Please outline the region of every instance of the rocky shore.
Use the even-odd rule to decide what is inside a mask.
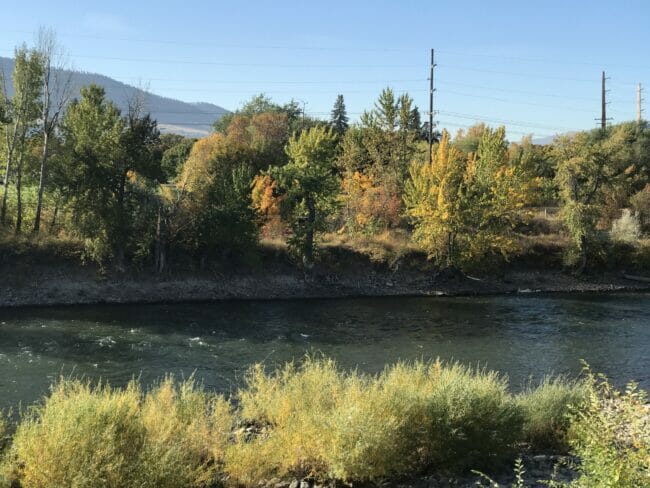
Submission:
[[[93,268],[79,266],[34,265],[15,269],[0,269],[0,307],[124,303],[148,303],[202,301],[240,299],[282,299],[393,296],[461,296],[494,294],[632,291],[650,291],[650,283],[627,278],[622,274],[602,274],[579,277],[559,271],[527,270],[512,270],[503,272],[498,276],[475,277],[452,271],[394,271],[370,267],[316,271],[307,277],[299,271],[286,268],[278,269],[272,268],[238,274],[230,272],[216,273],[197,272],[162,276],[149,273],[127,273],[103,275]]]
[[[541,488],[549,486],[549,480],[558,483],[569,483],[577,477],[575,466],[579,461],[573,456],[545,454],[521,454],[521,471],[517,472],[515,467],[502,473],[488,476],[477,472],[462,476],[447,475],[439,473],[397,480],[388,480],[378,483],[367,483],[367,487],[400,488],[472,488],[481,487],[490,488],[515,486],[518,473],[527,488]],[[263,488],[335,488],[342,485],[334,481],[320,482],[308,479],[298,480],[300,479],[288,480],[273,479],[260,486]]]

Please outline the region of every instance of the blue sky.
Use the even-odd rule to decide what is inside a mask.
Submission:
[[[344,94],[351,119],[370,106],[385,85],[412,95],[424,115],[427,109],[429,48],[435,48],[437,55],[435,108],[440,125],[454,131],[482,119],[493,125],[505,122],[511,139],[518,139],[524,132],[542,136],[560,132],[594,127],[600,110],[600,76],[603,68],[609,77],[609,114],[615,122],[635,118],[636,83],[641,82],[650,89],[650,1],[460,1],[331,1],[327,2],[247,1],[85,1],[57,0],[16,2],[4,8],[0,44],[0,55],[10,56],[16,43],[32,41],[39,25],[54,27],[75,68],[105,74],[131,84],[143,84],[157,94],[189,101],[208,101],[233,110],[252,95],[263,91],[280,103],[293,98],[305,103],[307,113],[326,117],[338,93]]]

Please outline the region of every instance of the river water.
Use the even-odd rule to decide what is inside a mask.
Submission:
[[[123,385],[135,376],[148,385],[168,372],[184,378],[193,374],[207,386],[227,393],[237,389],[249,364],[262,361],[271,366],[317,351],[337,359],[343,367],[375,372],[398,360],[443,358],[497,370],[508,375],[513,391],[544,374],[578,375],[581,368],[580,359],[586,359],[595,371],[606,373],[618,386],[635,379],[646,389],[650,387],[650,293],[608,294],[527,295],[454,298],[392,298],[268,301],[242,301],[164,305],[92,306],[48,308],[0,309],[0,408],[29,404],[40,398],[60,375],[108,380],[112,385]]]

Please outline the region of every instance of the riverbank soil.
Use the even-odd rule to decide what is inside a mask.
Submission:
[[[161,274],[152,273],[149,266],[118,272],[103,270],[92,264],[82,265],[77,257],[30,254],[16,255],[0,254],[0,307],[116,303],[144,303],[246,299],[274,299],[373,296],[439,296],[553,292],[572,292],[637,291],[650,289],[650,282],[643,281],[644,272],[600,271],[577,276],[543,261],[539,265],[529,262],[516,261],[482,273],[463,273],[458,270],[438,270],[420,253],[414,252],[400,256],[382,257],[382,261],[339,245],[324,248],[319,264],[307,275],[282,250],[268,248],[257,262],[240,264],[232,263],[207,269],[188,266],[178,266]]]

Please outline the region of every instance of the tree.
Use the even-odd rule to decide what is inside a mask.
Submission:
[[[196,139],[188,138],[174,134],[165,134],[161,136],[161,169],[163,176],[164,182],[171,182],[177,177],[189,155]]]
[[[297,101],[293,100],[283,105],[278,104],[272,101],[269,97],[262,93],[254,96],[248,101],[243,104],[241,108],[234,112],[225,115],[218,121],[214,125],[215,132],[226,133],[237,119],[242,117],[246,120],[250,120],[259,115],[266,114],[283,114],[286,118],[286,131],[284,144],[294,132],[299,132],[319,124],[319,121],[307,116]]]
[[[288,143],[286,151],[290,161],[283,167],[271,167],[269,174],[277,182],[278,190],[284,197],[282,201],[282,211],[284,218],[288,221],[292,231],[292,236],[289,241],[290,248],[302,258],[306,270],[313,268],[315,243],[315,233],[325,228],[325,220],[335,206],[337,193],[339,188],[339,181],[335,174],[334,162],[336,150],[336,137],[330,128],[315,127],[293,136]]]
[[[230,152],[233,148],[223,134],[216,133],[195,142],[187,160],[184,164],[176,185],[177,191],[182,196],[181,207],[172,224],[181,244],[194,255],[200,255],[202,263],[211,256],[227,257],[244,255],[252,249],[257,239],[257,230],[250,191],[253,174],[252,167],[243,160],[233,158]]]
[[[33,233],[38,233],[40,229],[43,195],[46,183],[47,165],[50,154],[50,145],[52,136],[58,125],[64,109],[70,97],[71,79],[70,73],[65,74],[62,62],[62,53],[53,31],[40,28],[37,50],[42,64],[42,82],[41,105],[40,130],[43,140],[40,160],[39,177],[36,208],[33,229]]]
[[[413,238],[439,264],[447,266],[467,266],[492,254],[508,255],[515,247],[510,235],[525,200],[520,174],[507,160],[505,129],[485,129],[475,155],[468,156],[450,143],[449,135],[445,130],[430,163],[413,163],[410,169],[410,176],[405,187],[404,199],[408,215],[415,227]]]
[[[64,136],[69,163],[66,168],[66,178],[70,183],[68,196],[71,200],[74,217],[74,228],[86,241],[86,247],[91,257],[99,262],[114,254],[117,241],[124,236],[116,236],[113,227],[116,220],[116,202],[123,173],[117,167],[117,161],[121,158],[120,147],[120,139],[125,126],[119,111],[111,102],[106,100],[104,89],[96,85],[90,85],[81,89],[81,98],[71,102],[63,121]]]
[[[160,171],[154,156],[159,136],[156,122],[143,112],[139,102],[131,102],[126,117],[121,117],[118,109],[110,102],[106,100],[103,88],[93,85],[81,89],[81,99],[73,101],[67,111],[63,124],[69,162],[66,177],[71,181],[70,193],[74,214],[74,225],[78,233],[85,238],[89,255],[94,259],[101,262],[111,258],[119,270],[123,267],[128,250],[131,255],[148,242],[145,237],[153,235],[154,213],[153,197],[154,178]]]
[[[348,119],[343,95],[339,94],[337,98],[331,113],[330,125],[335,133],[340,137],[344,135],[348,128]]]
[[[389,87],[381,92],[373,110],[361,115],[361,127],[363,135],[361,141],[372,162],[370,167],[365,172],[371,173],[375,181],[380,182],[395,194],[401,193],[403,183],[408,171],[408,167],[414,154],[417,131],[413,130],[415,114],[413,100],[406,93],[396,99],[394,93]]]
[[[608,192],[618,187],[635,172],[627,146],[619,137],[608,137],[613,129],[604,130],[599,129],[591,132],[584,132],[559,138],[555,141],[553,150],[558,164],[556,177],[561,203],[561,215],[572,244],[565,257],[568,265],[577,266],[577,272],[581,273],[587,267],[589,255],[594,253],[598,240],[598,222],[603,213]]]
[[[15,64],[13,76],[14,96],[12,100],[8,101],[5,90],[3,97],[9,121],[4,127],[6,156],[6,163],[4,180],[2,205],[0,211],[0,222],[4,225],[6,221],[6,216],[8,193],[10,178],[13,170],[16,176],[17,205],[15,229],[16,233],[21,232],[22,220],[22,187],[23,167],[27,151],[28,133],[34,128],[37,119],[41,112],[40,91],[42,75],[42,63],[40,54],[36,51],[27,49],[25,45],[15,51]]]

